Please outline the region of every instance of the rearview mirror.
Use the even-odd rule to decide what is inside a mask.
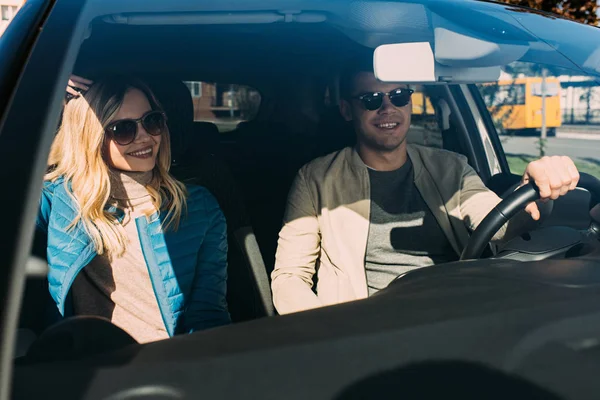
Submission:
[[[473,83],[498,81],[501,71],[500,66],[478,67],[450,67],[436,62],[434,53],[429,42],[420,42],[416,43],[402,43],[377,46],[374,53],[373,63],[375,75],[378,80],[385,82],[420,83]]]

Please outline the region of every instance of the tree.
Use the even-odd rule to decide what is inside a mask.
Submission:
[[[498,82],[482,85],[478,85],[479,90],[487,106],[497,131],[501,133],[507,133],[504,128],[505,124],[511,119],[514,110],[511,106],[518,103],[519,89],[513,77],[512,83],[499,85]]]
[[[535,9],[556,14],[569,19],[596,26],[599,22],[597,13],[598,7],[597,0],[499,0],[505,3],[521,6],[524,6]]]

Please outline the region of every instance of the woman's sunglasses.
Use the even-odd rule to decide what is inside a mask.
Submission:
[[[136,119],[123,119],[111,122],[105,129],[105,132],[111,137],[120,145],[127,145],[133,142],[137,136],[138,132],[138,123],[140,123],[148,133],[153,136],[159,136],[165,131],[167,119],[165,114],[160,111],[149,111],[140,118]]]
[[[414,91],[412,89],[402,88],[398,88],[387,93],[381,92],[365,93],[352,98],[360,100],[365,108],[370,111],[378,110],[383,105],[383,97],[388,96],[392,104],[396,107],[404,107],[410,102],[410,98]]]

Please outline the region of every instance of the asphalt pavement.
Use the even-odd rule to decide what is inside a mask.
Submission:
[[[600,161],[600,133],[587,133],[563,131],[558,130],[557,137],[547,138],[546,155],[564,155],[575,158],[592,161]],[[505,152],[509,154],[520,154],[535,155],[539,154],[538,145],[539,137],[501,136]]]

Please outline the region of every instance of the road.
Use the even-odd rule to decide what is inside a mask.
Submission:
[[[547,155],[565,155],[574,158],[585,159],[600,160],[600,134],[595,135],[574,135],[562,134],[559,132],[557,138],[548,138],[546,152]],[[537,142],[540,138],[532,137],[512,137],[502,136],[501,138],[505,152],[511,154],[522,154],[535,155],[539,154]]]

